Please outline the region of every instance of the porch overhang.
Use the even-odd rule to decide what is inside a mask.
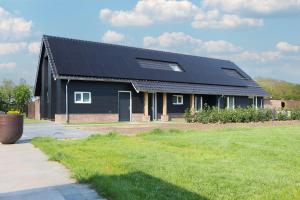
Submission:
[[[131,83],[137,92],[153,92],[170,93],[193,94],[216,95],[221,95],[244,96],[257,96],[264,97],[269,96],[262,88],[250,86],[246,87],[238,87],[232,86],[214,85],[197,84],[183,83],[167,82],[153,81],[132,81]]]

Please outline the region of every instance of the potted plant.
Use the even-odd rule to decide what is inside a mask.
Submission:
[[[10,111],[6,113],[8,114],[0,114],[0,143],[5,144],[13,144],[20,139],[23,133],[23,124],[24,122],[23,115],[21,115],[19,111]]]

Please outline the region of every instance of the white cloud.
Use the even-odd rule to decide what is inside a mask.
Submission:
[[[5,55],[15,53],[21,50],[25,49],[27,44],[24,42],[17,42],[15,43],[0,43],[0,55]]]
[[[222,10],[226,12],[240,12],[247,11],[259,13],[264,14],[269,14],[271,13],[284,11],[291,10],[299,10],[300,8],[300,0],[204,0],[203,2],[203,6],[206,7],[213,8],[217,8]]]
[[[236,61],[248,61],[258,63],[264,63],[268,62],[281,60],[287,57],[282,55],[280,51],[273,50],[263,51],[262,52],[250,51],[241,47],[235,45],[228,41],[220,40],[209,40],[207,41],[196,38],[182,32],[166,32],[156,37],[150,36],[144,37],[143,42],[144,47],[153,49],[170,51],[191,54],[202,56],[216,57],[217,58]]]
[[[276,46],[277,49],[281,51],[290,52],[296,52],[300,51],[300,46],[290,44],[286,42],[278,42]]]
[[[121,42],[125,40],[125,35],[114,31],[109,30],[102,36],[102,40],[103,42],[112,43],[116,43]]]
[[[8,42],[6,43],[0,43],[0,55],[7,55],[17,53],[23,50],[28,50],[28,52],[34,54],[39,52],[40,50],[40,42],[34,42],[30,43],[22,42]]]
[[[20,17],[14,15],[10,13],[0,6],[0,34],[1,40],[7,40],[11,39],[22,38],[29,35],[30,31],[31,31],[32,23],[31,21],[28,21]]]
[[[233,60],[244,61],[251,61],[264,62],[276,60],[282,57],[279,51],[270,51],[258,52],[244,51],[238,54],[233,56]]]
[[[236,46],[231,43],[227,41],[221,40],[214,40],[216,41],[211,40],[209,41],[205,41],[203,44],[205,50],[210,53],[211,52],[236,52],[240,50],[241,48]]]
[[[109,9],[104,9],[100,10],[100,19],[105,21],[109,21],[112,25],[117,26],[146,26],[151,24],[155,22],[161,22],[165,21],[185,19],[194,16],[199,9],[198,7],[187,0],[178,1],[174,0],[143,0],[138,2],[132,10],[123,10],[113,11]]]
[[[254,18],[245,17],[241,17],[235,14],[222,13],[217,9],[208,10],[204,7],[200,7],[187,0],[142,0],[137,2],[136,6],[131,10],[118,10],[114,11],[106,8],[101,10],[99,15],[101,20],[110,22],[114,26],[147,26],[157,22],[176,22],[179,20],[192,20],[191,26],[195,28],[234,28],[240,26],[263,26],[263,20]]]
[[[201,13],[196,15],[193,22],[191,23],[192,27],[197,28],[235,28],[241,26],[263,26],[263,23],[264,24],[262,19],[248,18],[242,18],[237,15],[228,14],[222,15],[221,15],[219,11],[215,9],[216,10],[211,10],[205,13]]]
[[[145,47],[150,48],[168,50],[172,50],[172,51],[176,50],[183,51],[186,53],[198,54],[202,52],[203,53],[228,52],[235,52],[240,50],[240,48],[227,41],[222,40],[218,40],[214,41],[213,40],[207,41],[202,41],[201,39],[195,38],[182,32],[166,32],[161,35],[157,37],[148,36],[144,37],[143,44]]]
[[[40,52],[40,48],[41,44],[40,42],[33,42],[29,44],[28,45],[28,49],[29,53],[36,54]]]
[[[10,63],[0,63],[0,69],[12,69],[16,68],[16,63],[12,62],[8,62]]]

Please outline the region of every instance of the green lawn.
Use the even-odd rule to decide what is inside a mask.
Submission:
[[[32,119],[24,118],[24,124],[34,124],[43,123],[47,123],[47,121],[43,120],[38,120]]]
[[[38,138],[33,140],[33,144],[49,155],[50,159],[61,162],[71,170],[74,177],[80,182],[88,183],[101,194],[110,199],[126,199],[131,200],[158,199],[181,199],[272,199],[285,200],[300,199],[300,126],[278,126],[276,127],[252,128],[218,129],[203,131],[185,131],[171,130],[167,131],[155,130],[151,133],[134,136],[124,136],[113,134],[102,136],[92,136],[88,139],[59,141],[47,138]]]

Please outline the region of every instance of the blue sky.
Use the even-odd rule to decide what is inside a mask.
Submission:
[[[244,70],[254,77],[268,77],[300,83],[300,0],[240,0],[236,1],[228,0],[207,0],[199,1],[185,0],[181,1],[171,0],[118,1],[98,0],[67,0],[63,1],[55,0],[48,1],[42,0],[0,0],[0,82],[4,79],[11,79],[16,82],[22,77],[30,84],[34,84],[41,38],[43,34],[52,35],[119,44],[171,51],[189,54],[232,60]]]

